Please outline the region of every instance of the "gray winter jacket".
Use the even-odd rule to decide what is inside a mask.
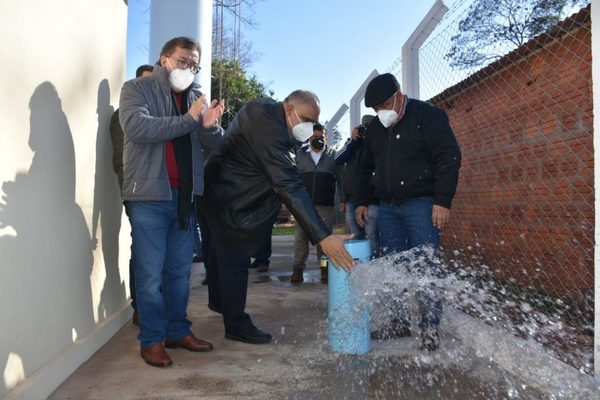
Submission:
[[[188,114],[177,116],[174,107],[167,70],[156,64],[153,72],[150,76],[138,78],[125,82],[121,91],[119,111],[119,120],[125,134],[123,155],[124,167],[123,199],[133,201],[171,201],[171,192],[166,163],[166,143],[175,138],[190,133],[192,151],[193,195],[202,195],[204,190],[204,157],[203,150],[207,152],[217,149],[221,142],[223,130],[219,125],[204,130],[201,123],[196,121]],[[189,108],[201,95],[196,84],[193,88],[187,91],[186,103]]]

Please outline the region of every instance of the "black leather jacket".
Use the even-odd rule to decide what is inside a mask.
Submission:
[[[422,196],[433,196],[434,204],[450,208],[457,186],[461,161],[461,153],[448,119],[444,111],[425,102],[409,98],[403,118],[392,127],[384,128],[377,116],[368,126],[365,141],[365,151],[361,164],[359,176],[358,205],[367,205],[372,190],[370,184],[374,185],[376,197],[381,201],[396,204]]]
[[[254,253],[263,245],[264,239],[270,233],[283,201],[292,213],[311,241],[316,244],[331,234],[319,216],[312,200],[306,190],[298,173],[295,157],[295,141],[289,132],[286,125],[283,104],[269,99],[261,99],[248,104],[240,110],[225,133],[222,144],[218,151],[211,153],[205,167],[205,195],[200,207],[209,207],[203,211],[211,213],[220,231],[246,251]]]

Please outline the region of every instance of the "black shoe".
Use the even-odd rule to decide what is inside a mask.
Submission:
[[[221,314],[223,313],[221,308],[214,306],[209,303],[208,306],[209,309],[217,313]]]
[[[204,285],[208,285],[208,278],[206,277],[202,280],[201,284]]]
[[[232,340],[240,341],[245,343],[256,344],[264,344],[270,342],[272,337],[269,333],[264,332],[253,326],[251,326],[246,328],[242,331],[235,332],[225,332],[225,338]]]
[[[425,350],[431,352],[439,349],[440,345],[439,333],[437,328],[424,328],[421,333],[421,350]]]
[[[304,282],[303,275],[303,269],[298,268],[294,268],[290,279],[290,283],[295,284],[299,284],[303,282]]]
[[[258,264],[259,265],[257,261],[258,260],[254,260],[250,265],[249,268],[251,269],[258,268]]]
[[[396,323],[392,322],[390,325],[371,332],[370,336],[374,340],[386,340],[398,338],[411,337],[411,332],[410,327]]]
[[[193,257],[193,263],[202,263],[203,261],[203,260],[202,256],[198,255],[197,255]]]

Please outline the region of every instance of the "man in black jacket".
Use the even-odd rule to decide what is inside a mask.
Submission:
[[[240,110],[227,130],[220,149],[210,155],[206,163],[205,180],[206,187],[201,211],[208,227],[209,253],[207,263],[207,270],[209,282],[209,308],[223,314],[226,338],[249,343],[268,343],[272,336],[255,328],[245,308],[250,255],[257,253],[271,229],[283,202],[293,214],[312,242],[320,244],[324,252],[335,265],[351,271],[353,264],[352,258],[344,248],[344,241],[352,235],[332,235],[321,219],[298,174],[294,153],[297,141],[306,141],[313,133],[313,124],[318,121],[320,110],[318,98],[311,92],[298,90],[291,93],[282,103],[264,99],[249,103]]]
[[[314,135],[310,138],[308,145],[297,150],[296,155],[297,170],[318,212],[328,229],[332,230],[335,216],[334,209],[336,186],[340,197],[340,201],[344,202],[342,186],[343,174],[343,167],[335,164],[335,150],[328,146],[325,127],[318,122],[313,128]],[[293,271],[290,281],[293,285],[304,282],[303,275],[309,253],[308,238],[301,226],[296,223],[295,230]],[[321,283],[327,284],[328,274],[327,269],[321,268]],[[317,260],[321,260],[323,255],[321,247],[317,244]]]
[[[439,232],[449,220],[451,203],[456,190],[461,159],[461,153],[446,115],[442,110],[427,103],[403,95],[398,82],[392,74],[387,73],[377,76],[368,84],[365,95],[365,106],[374,108],[378,115],[369,125],[366,135],[365,152],[359,176],[359,191],[356,218],[360,226],[365,224],[370,183],[374,184],[376,197],[380,200],[378,219],[380,248],[385,255],[423,246],[432,246],[436,251],[439,247]],[[419,325],[422,330],[422,348],[432,351],[439,347],[438,327],[442,311],[441,301],[430,295],[421,296],[422,319]],[[399,310],[391,325],[371,334],[376,339],[410,336],[409,322]]]

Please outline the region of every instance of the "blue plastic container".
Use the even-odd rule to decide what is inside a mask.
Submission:
[[[330,348],[336,352],[348,354],[366,354],[370,349],[370,329],[369,310],[367,306],[359,306],[358,294],[353,292],[349,282],[349,273],[342,269],[338,269],[331,264],[328,268],[328,335]],[[355,260],[359,260],[366,263],[371,259],[370,240],[346,240],[345,247]],[[363,267],[359,262],[354,269]]]

